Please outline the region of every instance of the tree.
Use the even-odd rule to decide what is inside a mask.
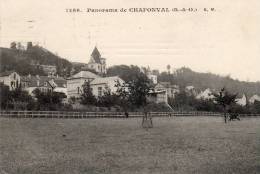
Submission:
[[[30,96],[28,92],[21,89],[21,87],[19,87],[11,91],[10,91],[8,86],[1,84],[0,87],[0,94],[1,108],[8,109],[12,108],[13,109],[27,109],[28,104],[30,104],[34,103],[34,101],[32,97]]]
[[[170,106],[178,110],[183,110],[188,111],[197,109],[195,108],[196,102],[197,102],[195,97],[194,95],[190,95],[186,92],[184,88],[181,88],[179,93],[175,94],[175,97],[173,98],[169,98],[169,100],[168,101]]]
[[[130,65],[132,66],[122,65],[115,65],[117,66],[113,66],[109,68],[108,68],[107,72],[107,76],[118,76],[126,82],[128,82],[135,79],[137,75],[141,73],[141,71],[139,67],[138,66]]]
[[[117,96],[118,104],[124,111],[125,112],[127,112],[131,106],[130,107],[131,103],[129,101],[129,96],[128,85],[124,82],[122,85],[118,80],[115,86],[116,88],[117,86],[117,90],[116,92]]]
[[[133,105],[138,106],[145,106],[147,103],[147,97],[149,92],[151,88],[151,85],[149,79],[143,74],[141,73],[136,76],[136,79],[129,82],[128,83],[129,96],[129,100]]]
[[[250,107],[250,109],[251,113],[258,114],[260,114],[260,101],[255,100],[254,102]]]
[[[9,96],[10,90],[9,92],[9,87],[5,85],[2,83],[0,83],[0,107],[2,108],[6,108],[7,106],[7,104],[9,100]]]
[[[35,89],[33,92],[37,101],[38,104],[37,109],[42,110],[54,110],[61,109],[62,107],[62,99],[67,97],[66,96],[64,93],[50,91],[46,92],[42,92],[38,89]]]
[[[144,107],[147,103],[147,98],[148,94],[151,89],[151,85],[150,81],[145,74],[141,73],[139,73],[131,80],[122,84],[118,84],[117,86],[118,88],[117,92],[118,91],[120,98],[126,100],[131,104],[138,107]]]
[[[236,100],[237,94],[232,94],[225,90],[225,88],[222,88],[220,92],[216,94],[217,93],[212,94],[215,96],[215,102],[223,108],[225,122],[226,124],[227,118],[227,111],[230,109],[231,105],[236,103]]]
[[[149,112],[146,107],[147,105],[147,97],[151,89],[151,85],[150,81],[144,73],[140,73],[136,75],[134,79],[124,84],[122,92],[124,93],[120,95],[126,95],[128,98],[129,103],[137,107],[142,107],[144,111],[144,115],[142,121],[142,127],[145,128],[151,128],[153,127],[152,118]],[[127,89],[128,91],[125,90]]]
[[[95,105],[97,101],[97,100],[94,95],[93,96],[92,90],[90,86],[90,83],[88,82],[86,82],[82,85],[83,91],[80,98],[81,100],[81,104],[88,105],[88,104],[91,105]]]
[[[105,107],[111,108],[110,107],[115,105],[118,104],[118,96],[116,94],[112,93],[110,89],[109,89],[105,91],[103,95],[98,97],[98,105]]]

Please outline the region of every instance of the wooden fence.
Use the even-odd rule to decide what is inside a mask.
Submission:
[[[73,119],[92,118],[125,118],[125,116],[124,112],[82,112],[62,111],[0,111],[0,117],[17,118],[56,118]],[[222,113],[206,112],[150,112],[153,117],[161,117],[182,116],[213,116],[218,117],[223,115]],[[141,112],[129,112],[129,118],[140,117],[141,117],[145,114]],[[239,115],[243,117],[246,116],[260,116],[260,114],[247,114],[241,115],[243,114]]]

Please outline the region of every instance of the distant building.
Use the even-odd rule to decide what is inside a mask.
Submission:
[[[260,96],[258,95],[253,95],[249,100],[250,103],[254,103],[256,101],[260,101]]]
[[[208,88],[198,94],[196,97],[196,99],[205,99],[203,100],[207,99],[205,100],[210,99],[214,99],[215,97],[212,93],[212,91]]]
[[[83,91],[82,86],[85,82],[89,82],[94,96],[98,97],[103,95],[105,91],[109,90],[113,93],[115,93],[117,89],[116,85],[118,80],[121,84],[124,82],[121,78],[117,77],[119,76],[109,77],[101,77],[91,72],[87,71],[82,71],[78,73],[67,79],[68,95],[69,98],[73,97],[78,98],[80,97]]]
[[[29,94],[33,96],[34,95],[33,92],[35,89],[39,89],[42,92],[50,92],[52,91],[64,93],[66,96],[67,94],[67,84],[65,79],[61,77],[55,76],[37,76],[39,75],[33,76],[29,75],[27,76],[22,76],[21,79],[21,86],[24,90],[28,91]]]
[[[158,83],[157,79],[157,75],[152,72],[154,71],[151,71],[149,65],[148,68],[147,68],[145,73],[148,79],[151,80],[151,81],[153,84],[157,84]]]
[[[245,94],[243,94],[242,98],[238,98],[237,97],[236,102],[238,105],[245,106],[247,103],[247,99]]]
[[[150,91],[147,98],[148,102],[161,103],[169,104],[168,103],[167,91],[165,90],[158,90],[156,91]]]
[[[10,90],[13,90],[19,87],[20,85],[21,78],[19,74],[14,71],[8,71],[0,73],[0,82],[9,87]]]
[[[188,95],[192,95],[197,96],[197,91],[196,91],[194,86],[187,86],[185,87],[185,91]]]
[[[117,89],[116,84],[117,84],[117,80],[121,85],[124,81],[122,79],[117,76],[112,76],[114,77],[107,77],[101,78],[97,78],[90,82],[90,86],[92,90],[94,96],[99,97],[103,95],[105,91],[111,90],[109,91],[112,93],[116,93]]]
[[[87,71],[80,71],[80,72],[68,78],[67,79],[67,86],[68,98],[74,97],[79,98],[82,92],[82,85],[86,82],[90,82],[95,79],[98,78],[100,78],[101,77],[91,72]]]
[[[106,66],[106,59],[101,57],[101,55],[97,48],[98,47],[95,47],[92,53],[88,64],[83,68],[93,70],[99,74],[102,75],[106,74],[107,71]]]
[[[30,75],[26,76],[22,76],[21,80],[21,84],[22,88],[26,91],[28,91],[29,94],[33,96],[34,95],[33,92],[35,89],[39,89],[42,92],[50,92],[52,91],[52,87],[49,83],[48,81],[48,77],[46,76],[37,76],[39,75],[33,76]]]
[[[157,84],[158,83],[157,80],[157,76],[152,74],[148,74],[150,75],[147,75],[148,79],[150,79],[151,80],[153,84]]]
[[[167,97],[172,98],[174,98],[176,94],[180,92],[179,87],[180,86],[174,85],[173,85],[169,82],[159,82],[155,87],[155,91],[159,91],[164,90],[166,91]]]
[[[67,90],[67,82],[64,78],[60,77],[56,77],[58,76],[54,77],[55,78],[51,77],[51,81],[50,79],[49,82],[52,87],[54,92],[64,93],[66,96],[68,95]]]

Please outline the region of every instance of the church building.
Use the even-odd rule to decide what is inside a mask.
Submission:
[[[99,74],[102,75],[106,74],[106,59],[101,57],[101,55],[97,48],[98,47],[95,47],[91,55],[89,62],[86,67],[87,68],[91,70],[93,70]]]

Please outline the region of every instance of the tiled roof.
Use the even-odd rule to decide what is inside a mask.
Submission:
[[[45,82],[49,82],[48,83],[49,86],[50,84],[54,87],[64,87],[66,84],[66,80],[64,78],[60,77],[56,77],[40,76],[22,76],[21,79],[22,83],[23,81],[25,82],[29,82],[29,87],[43,87]],[[51,84],[52,78],[55,84]],[[37,85],[37,81],[39,81],[39,86]]]
[[[90,78],[94,79],[95,78],[99,78],[101,77],[89,71],[80,71],[80,72],[76,74],[69,78],[67,79],[80,78]]]
[[[120,79],[118,76],[115,76],[111,77],[107,77],[101,78],[97,78],[90,82],[91,85],[100,84],[106,84],[112,81],[116,81]]]
[[[65,87],[67,83],[65,79],[54,79],[55,85],[56,83],[58,87]]]

